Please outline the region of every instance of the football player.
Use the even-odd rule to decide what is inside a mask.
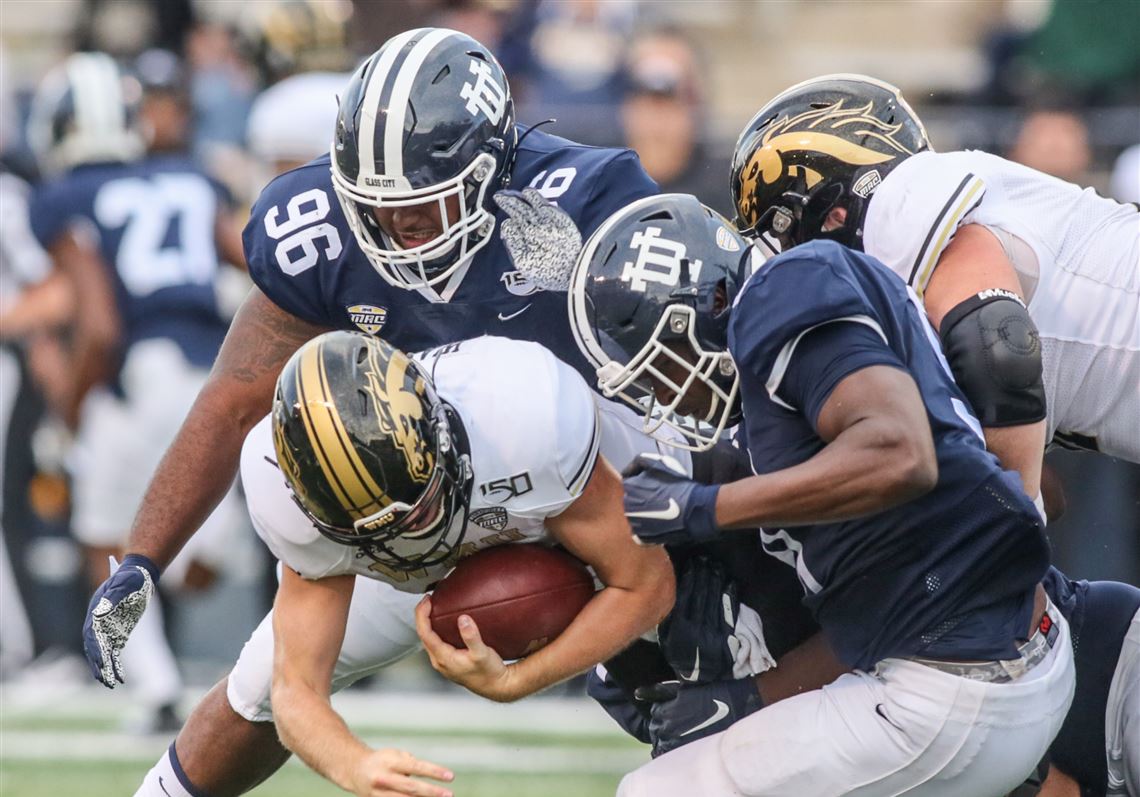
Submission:
[[[743,438],[756,476],[722,485],[699,485],[659,458],[640,457],[641,471],[625,479],[627,515],[641,543],[677,543],[714,539],[734,528],[762,526],[764,548],[793,567],[831,648],[850,671],[830,684],[745,716],[732,727],[661,756],[623,779],[618,795],[763,794],[999,794],[1014,788],[1034,768],[1063,722],[1075,686],[1068,624],[1038,586],[1049,562],[1041,519],[1014,475],[986,452],[979,425],[953,381],[924,314],[898,279],[873,259],[829,241],[800,246],[765,262],[758,250],[729,246],[728,223],[687,195],[670,195],[637,201],[603,224],[586,245],[570,282],[571,320],[584,353],[592,359],[604,388],[636,404],[655,396],[654,413],[677,412],[717,430],[743,407]],[[712,441],[688,423],[692,440]]]
[[[1140,211],[983,151],[933,153],[921,122],[894,86],[860,75],[833,75],[810,80],[788,89],[764,106],[743,130],[734,155],[731,181],[740,228],[779,239],[786,246],[819,238],[834,239],[875,256],[910,284],[938,332],[952,372],[982,422],[988,445],[1005,467],[1019,471],[1028,494],[1038,496],[1044,444],[1076,445],[1140,463]],[[1104,757],[1068,754],[1106,715],[1108,726],[1122,729],[1127,702],[1107,701],[1113,672],[1130,671],[1129,644],[1120,644],[1129,627],[1112,618],[1134,616],[1137,606],[1130,592],[1095,583],[1069,600],[1053,590],[1050,596],[1070,618],[1080,616],[1090,625],[1082,636],[1105,640],[1105,646],[1081,645],[1075,649],[1081,684],[1072,714],[1094,718],[1083,724],[1070,719],[1054,747],[1054,761],[1088,788],[1103,788],[1108,778]],[[1140,734],[1115,742],[1098,732],[1119,775],[1122,759],[1140,771]]]
[[[894,86],[861,75],[830,75],[795,85],[767,103],[743,129],[732,160],[732,186],[739,229],[747,234],[774,236],[786,246],[822,238],[835,240],[874,256],[903,278],[918,295],[939,336],[955,378],[984,426],[988,445],[1006,467],[1020,471],[1030,496],[1038,496],[1042,453],[1046,442],[1081,447],[1140,463],[1140,271],[1140,210],[985,152],[973,151],[935,153],[921,122]]]
[[[488,336],[448,345],[411,358],[381,340],[358,332],[331,332],[308,342],[288,361],[280,377],[271,414],[252,430],[242,453],[242,484],[261,497],[252,515],[256,530],[283,565],[274,611],[249,642],[230,680],[231,704],[260,719],[273,718],[283,743],[319,772],[353,794],[448,794],[441,788],[407,791],[384,778],[439,773],[409,759],[382,755],[358,742],[329,705],[329,693],[418,648],[412,605],[464,555],[501,543],[559,543],[591,566],[604,586],[559,637],[536,653],[508,666],[482,642],[475,624],[459,625],[467,649],[454,649],[431,631],[429,599],[413,611],[432,664],[449,678],[490,699],[507,702],[543,689],[611,656],[661,619],[673,602],[673,572],[663,549],[636,546],[624,516],[620,478],[600,450],[620,450],[625,436],[620,415],[597,411],[596,397],[577,373],[537,344]],[[259,670],[273,656],[271,693]]]
[[[269,408],[277,375],[290,355],[304,342],[328,329],[356,329],[379,334],[403,350],[420,350],[488,333],[541,343],[584,373],[593,374],[572,341],[564,293],[541,290],[517,269],[522,261],[572,262],[581,240],[617,208],[657,190],[630,150],[588,148],[516,123],[506,77],[489,51],[471,38],[451,30],[428,28],[399,33],[359,67],[344,90],[330,154],[274,180],[255,203],[244,239],[250,272],[256,284],[236,316],[212,374],[158,472],[136,518],[126,566],[99,588],[92,605],[106,607],[87,638],[92,659],[103,671],[127,638],[153,579],[195,529],[236,472],[242,439]],[[223,682],[199,706],[160,765],[179,772],[195,787],[218,797],[251,788],[286,756],[271,722],[250,722],[230,706]],[[551,228],[537,208],[543,196],[556,202],[571,222]],[[224,777],[206,778],[223,759],[234,762]],[[505,186],[523,193],[502,195]]]
[[[72,529],[88,550],[88,569],[96,585],[106,572],[107,555],[119,555],[149,476],[202,385],[227,329],[214,296],[221,249],[227,239],[228,200],[222,189],[186,157],[163,155],[142,158],[142,142],[132,121],[139,83],[125,78],[109,55],[80,52],[45,77],[32,103],[28,134],[48,179],[35,191],[28,210],[33,233],[70,284],[76,298],[68,383],[62,390],[63,418],[78,431]],[[146,631],[135,645],[142,698],[152,711],[149,721],[177,727],[170,707],[180,695],[181,680],[163,634],[159,611],[146,614]],[[200,539],[181,556],[169,583],[200,589],[210,584],[228,549],[226,537],[241,521],[235,493],[226,492],[225,503],[209,521]],[[109,660],[100,676],[114,679]]]

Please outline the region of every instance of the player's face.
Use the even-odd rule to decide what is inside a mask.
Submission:
[[[409,249],[429,243],[443,234],[446,226],[443,214],[446,213],[446,221],[452,223],[459,218],[459,196],[453,195],[446,198],[441,209],[441,203],[434,199],[420,204],[397,207],[377,208],[373,209],[374,215],[384,233],[403,249]]]
[[[847,209],[842,207],[834,207],[828,214],[824,221],[822,228],[822,232],[832,232],[843,228],[846,222],[847,216]]]
[[[671,384],[649,377],[657,402],[666,405],[674,401],[677,395],[673,385],[683,385],[691,373],[686,367],[672,358],[660,354],[653,362],[653,367],[661,372]],[[694,380],[676,407],[676,412],[681,415],[705,419],[713,405],[714,397],[711,388],[701,380]],[[663,344],[679,356],[692,363],[698,360],[687,344],[674,342]]]

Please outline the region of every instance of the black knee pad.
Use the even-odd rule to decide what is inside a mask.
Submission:
[[[956,382],[966,396],[983,426],[992,427],[1014,426],[1037,422],[1046,417],[1046,402],[1042,376],[1041,349],[1037,329],[1025,306],[1015,294],[1001,289],[991,289],[979,293],[954,307],[942,320],[940,336],[945,354]]]

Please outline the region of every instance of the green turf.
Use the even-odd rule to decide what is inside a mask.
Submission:
[[[0,764],[0,794],[4,797],[55,797],[78,795],[85,797],[121,797],[132,794],[149,766],[130,763],[105,763],[61,760],[57,761],[5,761]],[[459,770],[452,788],[458,797],[613,797],[619,777],[611,775],[570,775],[508,774],[488,772],[467,772]],[[251,794],[255,797],[331,797],[346,794],[299,765],[285,768]]]

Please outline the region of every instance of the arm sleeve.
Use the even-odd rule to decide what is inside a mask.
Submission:
[[[905,370],[905,366],[887,345],[877,324],[867,316],[855,316],[833,320],[813,328],[788,343],[787,365],[777,382],[771,384],[775,400],[800,411],[815,429],[819,414],[833,390],[847,376],[870,366],[885,365]]]
[[[986,190],[985,182],[957,158],[928,151],[909,158],[889,175],[872,197],[864,226],[864,250],[880,260],[922,295],[943,252],[967,217],[981,202]]]

